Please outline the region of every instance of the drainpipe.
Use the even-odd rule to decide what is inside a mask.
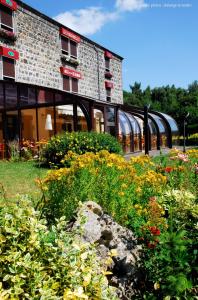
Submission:
[[[94,44],[94,50],[96,51],[97,55],[97,65],[98,79],[98,94],[99,102],[101,100],[101,96],[100,85],[100,74],[99,59],[99,52],[96,46]]]

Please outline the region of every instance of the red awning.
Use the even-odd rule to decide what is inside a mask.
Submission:
[[[62,74],[67,76],[79,79],[82,79],[82,77],[81,73],[74,70],[63,67],[60,67],[60,70]]]
[[[105,87],[111,89],[114,87],[113,83],[111,82],[105,81]]]
[[[110,51],[105,51],[105,57],[109,58],[110,59],[114,58],[113,57],[112,53],[108,52]]]
[[[0,3],[3,5],[8,7],[13,10],[17,10],[17,3],[15,1],[11,0],[0,0]]]
[[[20,59],[19,58],[19,52],[12,49],[1,46],[0,47],[0,55],[3,56],[16,60]]]
[[[81,38],[77,35],[70,31],[64,28],[60,28],[60,34],[67,37],[67,38],[71,39],[76,42],[79,43],[81,42]]]

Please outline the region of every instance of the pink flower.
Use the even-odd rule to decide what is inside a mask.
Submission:
[[[180,153],[178,153],[178,156],[179,160],[183,161],[184,162],[188,162],[189,161],[188,156],[188,155]]]

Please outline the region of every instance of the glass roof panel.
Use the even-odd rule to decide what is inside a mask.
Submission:
[[[134,117],[134,116],[129,113],[125,113],[129,119],[132,127],[133,129],[133,133],[135,134],[139,134],[140,132],[140,128],[138,124],[138,122]]]
[[[159,129],[160,133],[165,133],[166,131],[166,129],[162,120],[159,116],[155,115],[156,114],[149,113],[149,115],[151,115],[153,117],[157,124]]]
[[[126,134],[126,135],[131,133],[131,129],[128,121],[126,117],[122,111],[120,111],[119,114],[119,121],[121,126],[122,132],[122,133]]]
[[[148,119],[148,123],[150,130],[151,134],[155,134],[153,135],[157,134],[157,130],[155,125],[153,121],[150,119]]]
[[[143,133],[144,123],[142,119],[136,116],[133,117],[137,120],[137,121],[141,129],[142,135]]]
[[[168,122],[171,128],[172,132],[178,132],[179,131],[178,126],[175,120],[170,116],[164,113],[159,112],[161,113],[160,114],[164,116]]]

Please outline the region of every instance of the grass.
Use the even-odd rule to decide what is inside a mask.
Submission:
[[[24,162],[16,162],[0,161],[0,186],[2,186],[4,191],[5,191],[6,199],[11,200],[15,198],[17,194],[27,194],[34,200],[41,198],[41,192],[37,186],[35,182],[35,178],[42,178],[47,174],[47,169],[39,168],[34,164],[36,163],[32,161]]]

